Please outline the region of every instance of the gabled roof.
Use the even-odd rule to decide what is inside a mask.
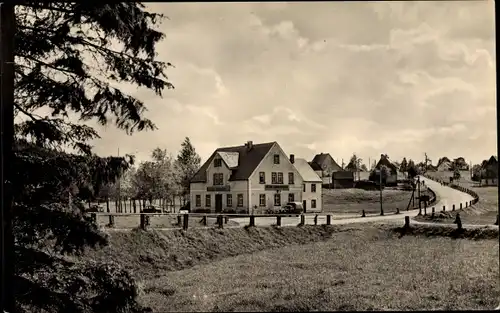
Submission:
[[[293,165],[297,170],[302,178],[303,178],[304,182],[322,182],[322,179],[315,173],[313,169],[305,159],[300,158],[296,158]]]
[[[253,144],[251,149],[248,149],[246,145],[239,146],[218,148],[214,152],[193,177],[190,182],[192,183],[199,182],[206,182],[207,180],[206,174],[208,168],[212,161],[219,152],[234,153],[238,153],[239,157],[237,167],[233,169],[233,172],[229,180],[232,181],[247,180],[257,167],[272,147],[278,143],[274,142],[269,143]]]
[[[380,169],[381,166],[384,165],[389,168],[391,169],[392,173],[397,173],[398,169],[389,159],[388,157],[382,156],[378,162],[375,167],[376,169]]]
[[[313,170],[316,171],[322,171],[322,169],[320,165],[318,163],[314,162],[308,162],[308,163]]]
[[[311,163],[315,163],[319,165],[322,170],[322,165],[326,162],[324,161],[330,160],[332,163],[332,170],[334,171],[338,171],[342,170],[341,166],[338,165],[333,158],[329,153],[322,153],[315,155],[315,156],[311,162]]]

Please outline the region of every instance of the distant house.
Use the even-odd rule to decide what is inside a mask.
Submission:
[[[497,186],[498,184],[498,160],[497,156],[491,156],[490,159],[486,160],[483,161],[481,167],[481,185],[486,186]]]
[[[337,171],[333,173],[332,174],[332,181],[333,189],[340,189],[353,188],[354,186],[354,172],[350,171]]]
[[[437,171],[450,171],[452,167],[453,163],[446,157],[441,157],[443,158],[440,158],[436,167],[437,169]]]
[[[338,171],[342,171],[342,168],[335,161],[332,156],[328,153],[321,153],[317,154],[309,164],[318,175],[322,178],[323,184],[332,184],[331,178],[333,173]]]
[[[345,168],[346,171],[349,171],[354,173],[354,179],[358,181],[361,180],[367,180],[369,176],[369,172],[365,171],[364,172],[361,168],[357,168],[355,164],[351,160]]]
[[[382,166],[386,166],[389,171],[388,175],[385,181],[385,185],[388,186],[393,186],[397,185],[398,171],[398,170],[397,166],[392,163],[386,155],[382,154],[381,153],[381,157],[377,164],[376,164],[373,175],[371,175],[371,180],[376,182],[380,182],[379,181],[380,170]]]
[[[304,212],[322,212],[322,179],[313,169],[305,159],[300,158],[296,158],[294,163],[293,163],[303,180],[302,201],[304,209]]]
[[[459,158],[454,159],[453,164],[457,166],[460,171],[468,171],[470,169],[469,166],[463,157],[459,157]]]

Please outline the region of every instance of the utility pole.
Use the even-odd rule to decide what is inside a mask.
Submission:
[[[381,213],[380,215],[384,216],[383,205],[382,188],[382,165],[379,170],[379,177],[380,193],[380,209]]]
[[[0,177],[2,185],[0,193],[1,200],[1,215],[0,250],[2,263],[1,266],[0,289],[1,296],[0,303],[2,312],[16,312],[15,304],[13,294],[13,288],[8,286],[14,281],[14,238],[12,224],[12,194],[11,190],[12,173],[11,169],[12,165],[13,154],[12,147],[14,143],[14,46],[15,22],[14,4],[2,2],[0,5],[0,153]]]
[[[117,209],[119,213],[122,213],[121,193],[121,184],[122,172],[120,167],[119,174],[117,187],[118,195],[118,207]],[[119,158],[120,154],[119,147],[118,146],[118,151],[117,153]]]
[[[418,176],[417,179],[418,196],[419,209],[420,207],[421,209],[420,193],[420,176]]]

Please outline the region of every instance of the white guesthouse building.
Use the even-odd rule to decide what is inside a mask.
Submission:
[[[308,164],[307,169],[303,164],[302,160],[295,166],[294,155],[287,156],[277,142],[254,144],[250,141],[241,146],[219,148],[213,153],[192,178],[190,184],[190,195],[191,211],[195,212],[200,209],[208,209],[212,212],[221,212],[231,210],[241,213],[263,213],[268,209],[281,207],[288,202],[303,202],[307,212],[321,212],[321,178],[312,176],[308,169],[315,174]],[[307,175],[305,182],[302,175]]]

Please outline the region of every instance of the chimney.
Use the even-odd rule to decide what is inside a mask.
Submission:
[[[294,154],[290,154],[290,161],[293,165],[295,160],[294,158]]]
[[[247,150],[250,151],[253,147],[253,141],[247,141],[246,147],[247,145]]]

